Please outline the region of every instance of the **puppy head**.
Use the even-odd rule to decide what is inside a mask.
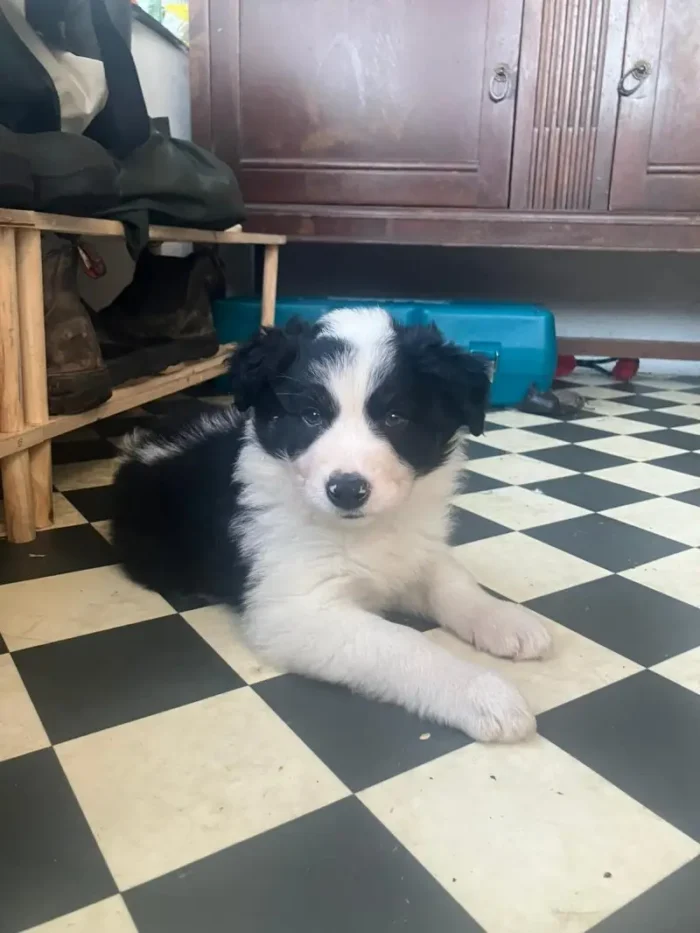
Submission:
[[[438,468],[449,455],[462,428],[479,435],[483,430],[489,383],[483,363],[443,339],[436,327],[403,327],[395,323],[383,309],[342,309],[328,313],[315,326],[293,322],[287,328],[266,330],[236,352],[231,367],[232,388],[239,408],[253,410],[253,422],[258,441],[268,454],[286,463],[296,491],[317,509],[342,519],[367,518],[398,507],[407,499],[416,480]]]

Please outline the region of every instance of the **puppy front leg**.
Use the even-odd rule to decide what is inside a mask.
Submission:
[[[482,741],[517,741],[534,731],[536,721],[519,692],[500,676],[459,660],[432,643],[419,633],[352,606],[312,610],[307,605],[291,606],[287,602],[283,611],[268,609],[247,616],[247,636],[254,648],[266,659],[286,670],[344,685],[368,697],[397,704],[428,719],[455,727]]]
[[[442,626],[453,631],[459,638],[492,655],[520,660],[540,658],[550,649],[551,636],[535,614],[524,607],[497,599],[484,591],[464,566],[446,548],[429,569],[427,585],[428,613]]]

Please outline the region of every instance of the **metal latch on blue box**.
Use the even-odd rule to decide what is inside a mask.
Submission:
[[[493,383],[498,367],[501,349],[501,344],[496,342],[480,341],[470,341],[468,345],[469,352],[484,359],[487,366],[487,374],[490,382]]]

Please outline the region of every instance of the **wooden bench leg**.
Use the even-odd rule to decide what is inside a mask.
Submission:
[[[272,327],[275,322],[275,310],[277,287],[279,255],[279,247],[275,245],[269,245],[265,246],[263,273],[262,292],[261,323],[263,327]]]
[[[15,240],[15,230],[0,227],[0,432],[20,432],[25,426],[21,395],[21,340],[19,318]],[[23,450],[3,458],[0,462],[4,502],[5,523],[9,542],[24,543],[33,540],[36,535],[30,468],[29,451]]]
[[[16,229],[16,250],[22,371],[23,377],[23,406],[25,423],[32,426],[46,424],[49,419],[48,399],[41,241],[41,232],[31,229]],[[52,466],[51,461],[51,442],[47,441],[30,448],[30,468],[34,507],[34,518],[37,528],[45,528],[53,523]]]

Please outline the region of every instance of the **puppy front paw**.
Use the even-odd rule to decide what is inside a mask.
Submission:
[[[523,697],[518,690],[498,675],[490,672],[484,672],[469,682],[467,689],[467,700],[463,709],[464,715],[462,727],[467,734],[478,741],[513,743],[527,738],[536,732],[536,720]]]
[[[550,651],[552,641],[551,636],[536,614],[521,606],[495,599],[488,610],[473,628],[471,640],[476,648],[498,657],[510,658],[514,660],[525,660],[542,658]]]

